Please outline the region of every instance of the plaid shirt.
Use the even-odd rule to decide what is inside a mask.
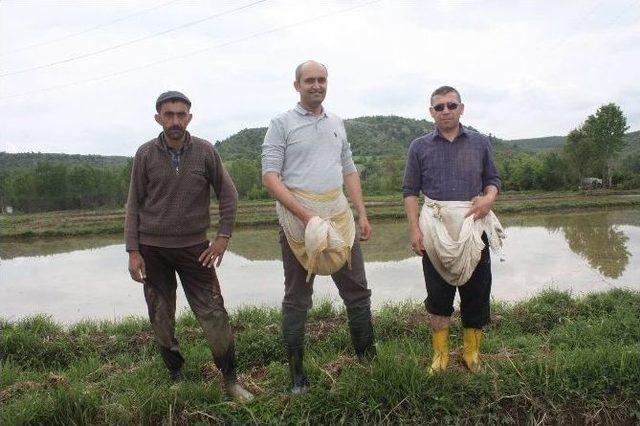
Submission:
[[[442,201],[469,201],[474,197],[483,193],[484,188],[489,185],[496,186],[499,190],[501,186],[501,179],[492,158],[490,138],[460,125],[460,134],[451,142],[441,136],[437,128],[432,132],[414,140],[409,147],[403,185],[403,196],[418,196],[420,192],[432,199]]]

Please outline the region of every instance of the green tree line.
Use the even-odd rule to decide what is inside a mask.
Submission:
[[[69,164],[47,161],[39,162],[35,166],[24,168],[15,168],[0,173],[0,200],[4,208],[10,206],[18,212],[35,212],[55,210],[84,209],[89,209],[101,207],[121,207],[126,201],[130,177],[131,159],[125,165],[106,167],[95,167],[88,164]]]
[[[640,149],[624,145],[635,144],[640,146],[640,141],[624,135],[628,127],[622,111],[615,103],[602,106],[581,125],[566,136],[563,149],[530,152],[498,139],[492,139],[495,160],[503,181],[503,190],[556,190],[577,189],[583,177],[600,177],[606,186],[624,189],[640,188]],[[12,206],[16,211],[27,212],[104,207],[122,207],[126,201],[132,159],[118,163],[121,157],[113,157],[107,165],[100,164],[99,159],[91,158],[91,162],[80,162],[78,156],[72,156],[72,161],[43,161],[24,167],[0,169],[0,200],[3,206]],[[364,193],[368,195],[392,194],[401,192],[407,148],[411,140],[434,128],[428,121],[393,117],[363,117],[344,121],[356,163],[360,172]],[[266,199],[270,196],[263,187],[261,181],[260,147],[266,128],[244,129],[230,138],[216,144],[233,179],[241,199]],[[5,154],[2,158],[9,165],[14,154]],[[22,161],[34,161],[31,154]]]

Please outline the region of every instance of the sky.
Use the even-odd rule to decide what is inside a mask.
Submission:
[[[312,58],[327,65],[330,83],[324,107],[345,118],[375,115],[395,115],[419,119],[428,118],[428,94],[443,84],[458,88],[466,108],[461,122],[505,139],[566,135],[604,104],[615,101],[625,113],[630,130],[640,130],[640,0],[496,1],[347,0],[337,1],[267,0],[110,0],[0,0],[0,152],[56,152],[72,154],[133,155],[138,146],[161,132],[154,118],[156,96],[167,90],[182,90],[192,101],[190,133],[214,142],[224,139],[245,128],[267,126],[271,117],[294,106],[298,98],[293,86],[295,65]]]

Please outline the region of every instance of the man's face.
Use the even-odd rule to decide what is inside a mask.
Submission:
[[[302,68],[302,72],[299,81],[294,82],[294,87],[300,94],[300,103],[307,107],[315,108],[321,105],[326,95],[327,87],[327,71],[322,65],[314,62],[308,62]]]
[[[167,138],[177,141],[183,139],[187,127],[192,118],[192,114],[189,113],[189,107],[184,102],[178,101],[169,101],[162,104],[159,113],[155,115],[155,119],[162,127]]]
[[[460,101],[456,93],[454,92],[450,92],[443,95],[439,95],[433,96],[429,110],[431,115],[440,131],[449,131],[458,128],[460,116],[463,114],[464,106]]]

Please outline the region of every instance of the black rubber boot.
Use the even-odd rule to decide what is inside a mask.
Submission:
[[[288,351],[288,360],[292,384],[291,391],[292,394],[304,394],[308,389],[309,383],[303,369],[303,348],[298,348]]]
[[[181,370],[184,363],[184,359],[179,350],[177,340],[174,339],[172,348],[168,348],[159,346],[159,350],[162,358],[167,368],[169,369],[171,381],[175,383],[182,381],[184,378]]]
[[[360,361],[368,361],[374,358],[376,353],[375,341],[373,327],[371,320],[371,313],[370,306],[354,307],[347,308],[347,313],[351,337],[355,352]]]
[[[292,386],[291,391],[294,394],[301,394],[306,392],[309,384],[303,369],[304,341],[304,337],[307,312],[298,310],[291,308],[283,308],[283,313],[282,326],[284,343],[287,351],[289,367]]]

